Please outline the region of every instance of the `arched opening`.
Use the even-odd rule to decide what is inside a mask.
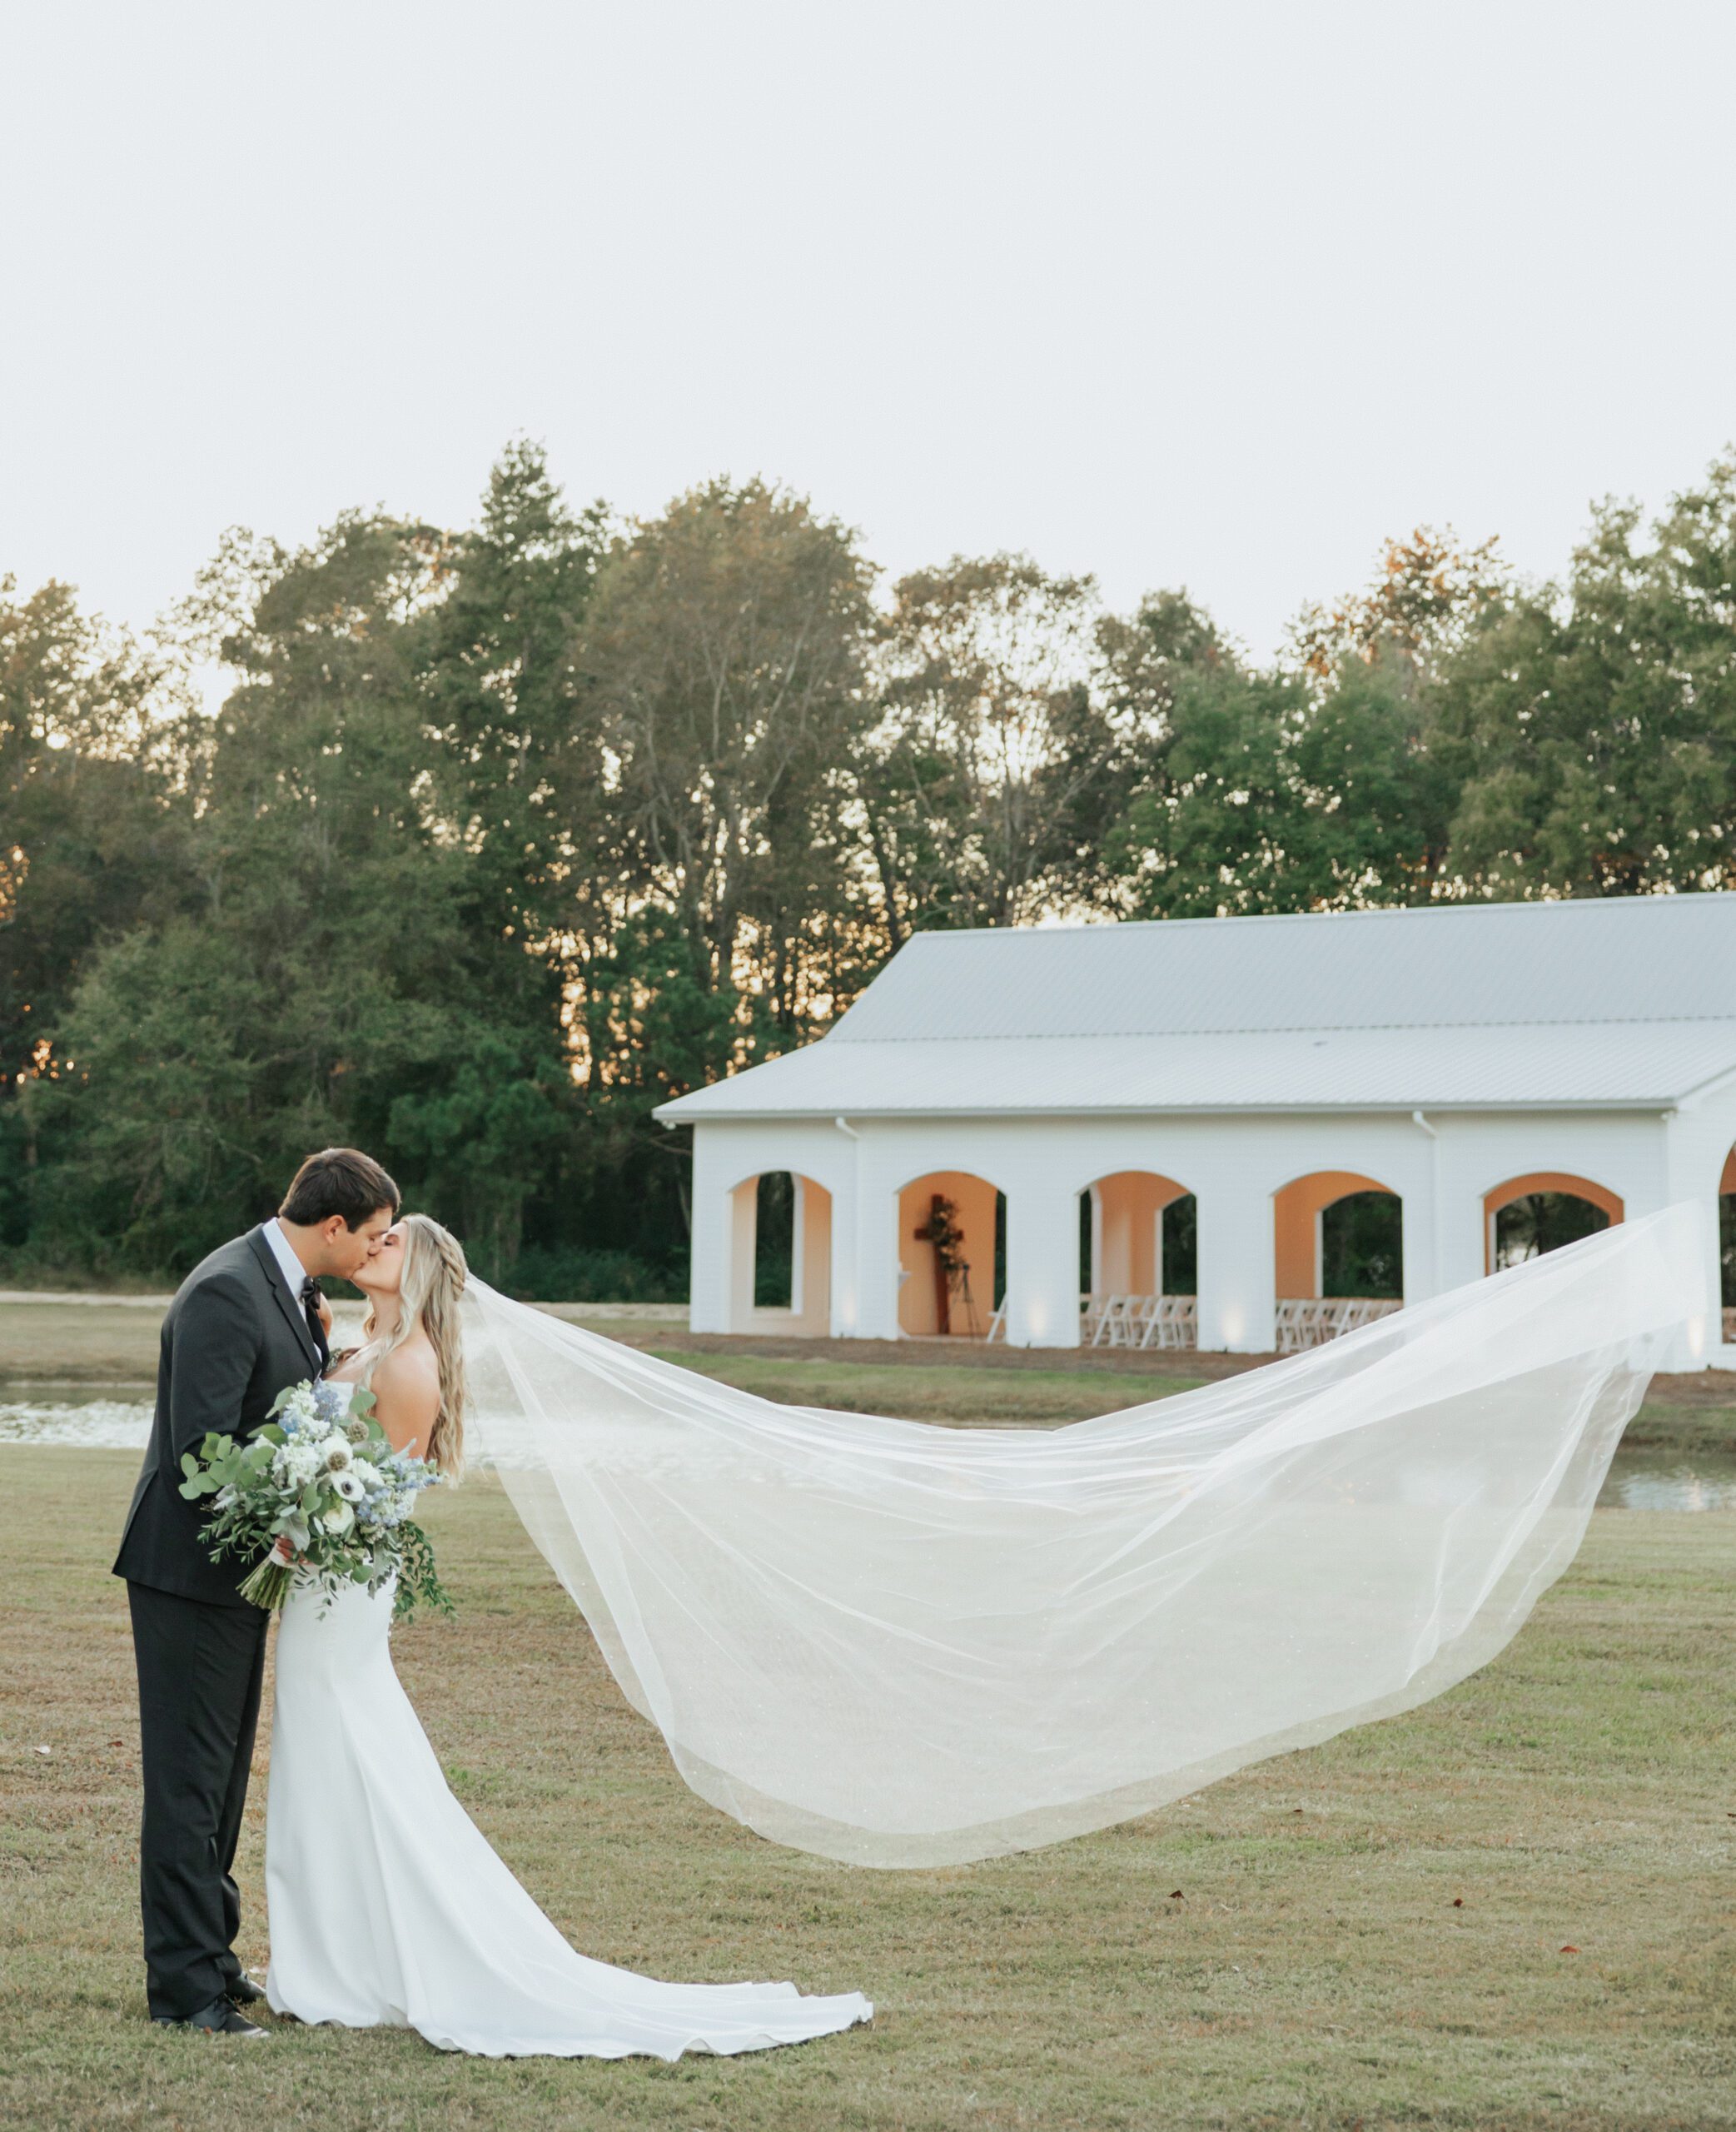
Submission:
[[[1736,1146],[1733,1146],[1726,1158],[1719,1184],[1719,1286],[1723,1342],[1736,1344]]]
[[[1196,1201],[1184,1184],[1156,1173],[1123,1170],[1098,1178],[1080,1193],[1081,1343],[1165,1348],[1197,1345]]]
[[[1273,1195],[1277,1344],[1281,1353],[1314,1346],[1401,1307],[1403,1293],[1402,1200],[1376,1178],[1350,1171],[1321,1171],[1295,1179]]]
[[[755,1181],[756,1198],[754,1242],[754,1308],[792,1309],[798,1285],[795,1276],[795,1238],[798,1196],[794,1175],[786,1171],[764,1172]]]
[[[785,1171],[769,1171],[741,1181],[731,1193],[731,1283],[730,1331],[775,1332],[789,1337],[824,1337],[829,1330],[832,1195],[810,1178]]]
[[[1624,1218],[1621,1197],[1588,1179],[1567,1173],[1539,1172],[1515,1177],[1492,1188],[1485,1196],[1485,1272],[1493,1273],[1596,1233]]]
[[[1162,1211],[1163,1287],[1165,1293],[1197,1298],[1197,1199],[1191,1191],[1167,1204]]]
[[[970,1173],[943,1171],[928,1173],[903,1186],[898,1196],[899,1283],[897,1317],[901,1333],[912,1337],[989,1338],[1002,1331],[1005,1291],[1006,1198],[992,1182]]]
[[[1379,1188],[1348,1193],[1321,1209],[1320,1286],[1323,1295],[1403,1301],[1402,1202],[1395,1193]]]

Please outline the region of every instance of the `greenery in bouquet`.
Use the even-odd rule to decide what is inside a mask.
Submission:
[[[269,1610],[279,1609],[297,1581],[316,1583],[329,1599],[348,1583],[377,1591],[395,1573],[395,1618],[424,1603],[450,1614],[452,1602],[439,1580],[428,1536],[410,1515],[419,1493],[443,1478],[435,1467],[392,1447],[373,1413],[374,1396],[364,1387],[305,1381],[280,1393],[266,1423],[243,1442],[215,1432],[182,1459],[183,1497],[213,1497],[212,1514],[201,1530],[215,1560],[262,1556],[239,1587],[241,1596]]]

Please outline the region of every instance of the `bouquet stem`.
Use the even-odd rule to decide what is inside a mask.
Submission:
[[[281,1610],[293,1581],[293,1568],[278,1560],[274,1554],[266,1556],[239,1586],[240,1596],[268,1611]]]

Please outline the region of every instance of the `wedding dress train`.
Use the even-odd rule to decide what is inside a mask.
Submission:
[[[481,2055],[618,2057],[640,2053],[672,2061],[690,2050],[729,2055],[810,2040],[870,2019],[873,2008],[860,1994],[803,1997],[791,1983],[682,1985],[659,1981],[580,1955],[532,1900],[454,1797],[392,1665],[388,1639],[393,1595],[348,1587],[322,1612],[316,1589],[292,1592],[278,1633],[266,1842],[266,1875],[271,1946],[266,1995],[272,2009],[311,2023],[411,2026],[437,2047]]]
[[[505,1298],[473,1277],[465,1298],[474,1447],[499,1472],[533,1538],[584,1613],[626,1698],[662,1731],[677,1768],[698,1794],[771,1839],[861,1866],[935,1867],[1045,1844],[1150,1811],[1247,1765],[1413,1707],[1465,1677],[1504,1648],[1579,1548],[1615,1447],[1655,1367],[1682,1367],[1715,1337],[1714,1239],[1698,1203],[1681,1203],[1406,1308],[1318,1349],[1065,1428],[956,1428],[772,1403]]]

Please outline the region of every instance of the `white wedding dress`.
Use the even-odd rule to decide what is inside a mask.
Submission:
[[[679,1985],[648,1978],[580,1955],[533,1901],[455,1798],[392,1665],[389,1641],[394,1592],[347,1587],[323,1611],[316,1587],[292,1590],[278,1629],[266,1838],[266,1874],[271,1945],[266,1997],[273,2010],[311,2023],[412,2027],[437,2047],[479,2055],[678,2058],[688,2050],[731,2055],[817,2038],[872,2018],[873,2005],[859,1994],[803,1997],[791,1982]]]

